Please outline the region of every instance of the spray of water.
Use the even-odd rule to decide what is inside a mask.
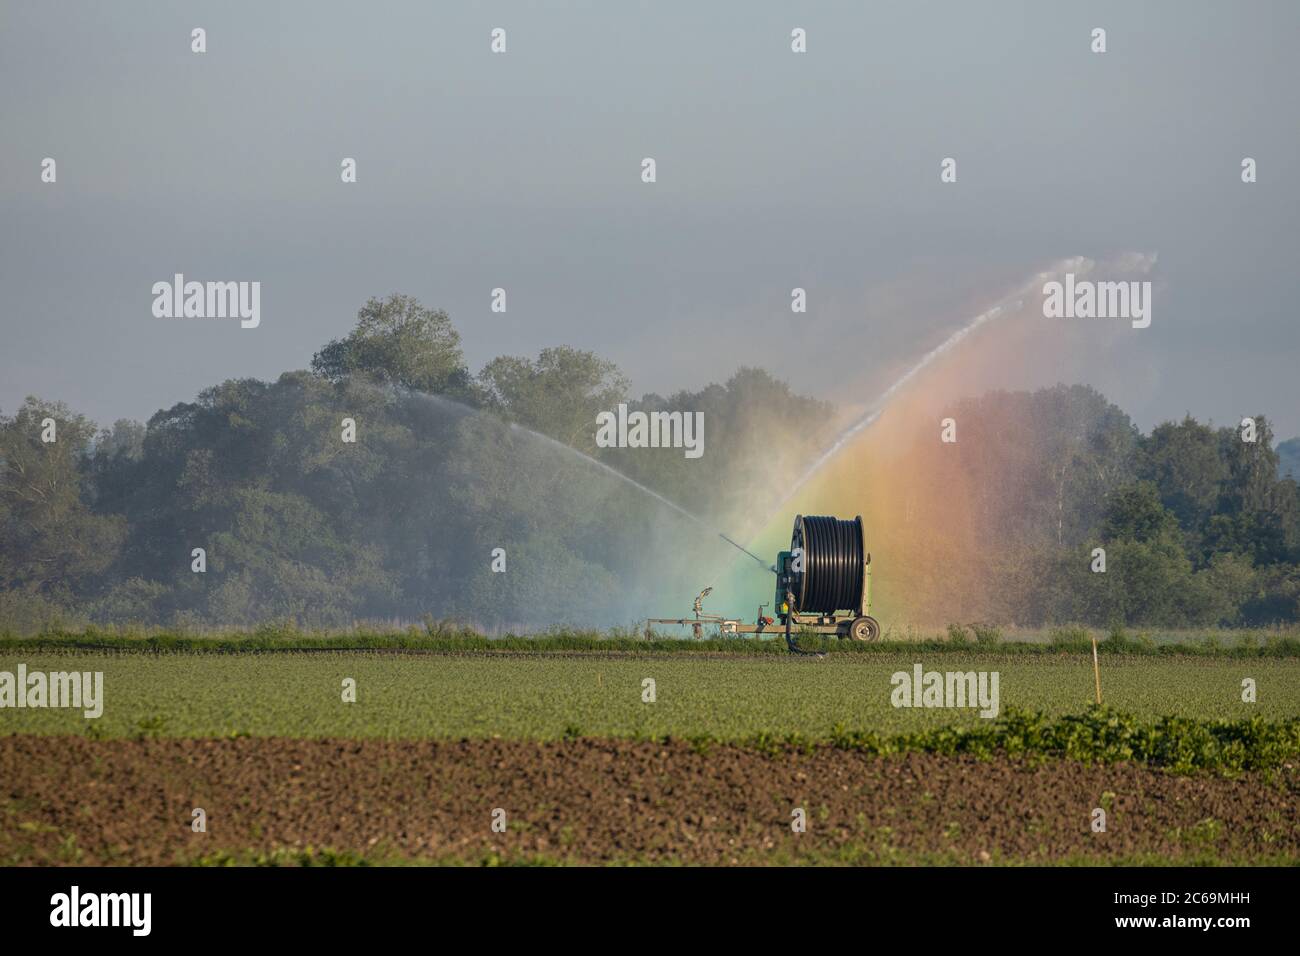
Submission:
[[[723,532],[683,507],[607,464],[553,438],[515,423],[507,423],[510,429],[579,459],[591,466],[632,487],[672,510],[746,554],[767,570],[775,571],[767,563]],[[419,392],[404,392],[460,416],[479,413],[475,408],[439,395]]]
[[[979,328],[1009,312],[1013,312],[1022,307],[1026,296],[1040,289],[1043,283],[1056,276],[1072,271],[1079,278],[1093,270],[1095,261],[1082,257],[1073,257],[1053,263],[1047,270],[1040,272],[992,306],[977,315],[926,354],[891,385],[863,414],[848,425],[831,444],[800,476],[789,488],[774,510],[775,516],[814,475],[839,453],[860,433],[877,421],[892,399],[931,364],[955,348]]]
[[[981,312],[927,353],[884,391],[866,412],[849,424],[789,488],[773,511],[773,515],[782,510],[804,485],[858,435],[878,420],[890,402],[930,365],[955,348],[982,326],[1022,307],[1027,296],[1040,290],[1044,282],[1071,271],[1078,279],[1094,270],[1096,262],[1084,257],[1073,257],[1060,260],[1036,274],[991,307]],[[766,570],[775,572],[775,568],[728,535],[675,502],[608,465],[551,437],[511,422],[509,428],[577,458],[657,501],[750,557]],[[459,415],[474,414],[477,409],[433,393],[407,393]],[[1156,257],[1130,252],[1113,263],[1122,271],[1148,272],[1153,265]]]

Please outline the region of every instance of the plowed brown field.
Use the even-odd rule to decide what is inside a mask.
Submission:
[[[1140,765],[1087,766],[1074,762],[983,761],[916,753],[883,759],[829,748],[773,754],[717,744],[702,752],[682,741],[665,744],[624,740],[407,742],[276,738],[96,740],[72,736],[0,736],[0,863],[185,863],[232,853],[238,860],[324,847],[376,861],[605,863],[992,862],[1120,861],[1151,855],[1166,861],[1294,861],[1300,859],[1299,778],[1294,767],[1272,777],[1178,777]],[[1106,833],[1093,833],[1090,824],[1095,807],[1108,809]],[[207,814],[207,833],[191,831],[191,810],[199,806]],[[807,832],[791,832],[793,808],[806,811]],[[506,832],[493,832],[493,811],[505,810]]]

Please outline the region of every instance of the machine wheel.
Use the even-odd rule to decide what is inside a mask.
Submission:
[[[849,636],[854,640],[858,641],[871,642],[877,640],[880,635],[880,626],[877,620],[869,616],[861,616],[854,619],[849,628]]]

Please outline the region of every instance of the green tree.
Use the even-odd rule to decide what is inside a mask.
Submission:
[[[1129,539],[1144,543],[1164,545],[1178,545],[1178,521],[1161,501],[1159,491],[1152,482],[1140,481],[1120,490],[1112,496],[1102,527],[1105,540]]]
[[[1165,506],[1175,515],[1181,527],[1195,538],[1202,532],[1205,523],[1216,508],[1223,484],[1228,479],[1228,465],[1221,453],[1220,440],[1215,430],[1187,416],[1179,423],[1165,422],[1155,427],[1148,438],[1142,441],[1139,457],[1139,476],[1155,483]]]
[[[1256,424],[1255,441],[1244,441],[1240,428],[1224,428],[1219,431],[1220,449],[1228,470],[1216,514],[1208,520],[1204,543],[1207,553],[1231,551],[1250,555],[1258,566],[1294,559],[1296,546],[1300,543],[1300,514],[1293,480],[1278,478],[1279,463],[1278,454],[1274,449],[1271,425],[1265,416],[1259,415],[1254,418]]]
[[[394,293],[385,299],[372,298],[359,310],[357,324],[347,337],[330,341],[312,357],[311,368],[319,375],[336,383],[349,376],[362,374],[382,382],[394,384],[418,391],[464,398],[470,397],[470,382],[460,345],[460,338],[445,311],[425,308],[413,297]]]
[[[1227,463],[1228,475],[1223,509],[1238,512],[1277,511],[1279,504],[1279,457],[1274,447],[1272,427],[1266,416],[1258,414],[1255,418],[1255,441],[1244,441],[1241,428],[1222,428],[1219,433],[1223,457]]]
[[[626,400],[628,383],[616,365],[589,352],[566,347],[544,348],[534,362],[526,358],[505,356],[494,359],[483,368],[478,377],[484,404],[506,418],[588,454],[595,453],[596,415],[602,411],[612,411],[617,404]]]
[[[94,514],[83,499],[83,482],[87,469],[87,452],[96,427],[83,416],[71,413],[63,403],[48,403],[30,396],[13,417],[0,417],[0,587],[37,593],[58,603],[93,585],[93,578],[105,571],[116,558],[125,533],[121,518]],[[54,423],[54,441],[46,442],[41,439],[51,419]]]

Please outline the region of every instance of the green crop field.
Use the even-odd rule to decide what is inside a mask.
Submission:
[[[891,675],[921,661],[929,671],[997,671],[1000,709],[1016,708],[1056,715],[1084,712],[1094,695],[1091,659],[1082,655],[907,654],[745,658],[545,656],[462,656],[363,652],[246,654],[8,653],[0,657],[0,671],[15,671],[20,661],[31,671],[91,670],[104,673],[104,710],[96,721],[68,709],[5,709],[0,712],[0,733],[88,733],[94,736],[254,736],[428,738],[490,737],[551,739],[566,736],[699,736],[738,741],[758,735],[824,737],[835,727],[902,734],[948,725],[985,725],[974,708],[896,708],[891,705]],[[1101,671],[1106,706],[1151,721],[1166,715],[1206,718],[1300,717],[1300,659],[1107,656]],[[1251,705],[1241,701],[1242,679],[1254,678],[1259,700]],[[342,701],[344,679],[356,681],[356,703]],[[654,680],[655,702],[643,702],[643,680]]]

